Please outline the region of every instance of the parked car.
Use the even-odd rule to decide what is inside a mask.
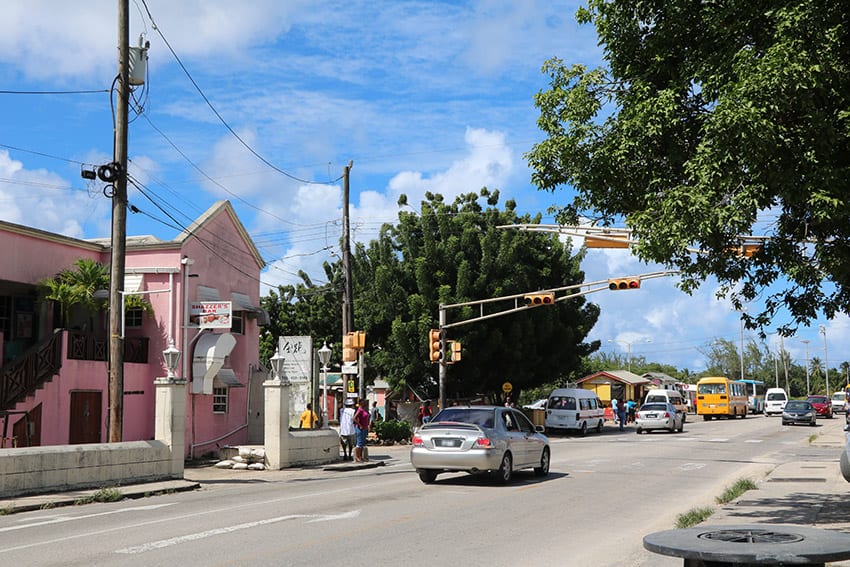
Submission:
[[[829,419],[833,417],[831,401],[826,395],[809,395],[806,400],[811,403],[819,417],[825,417]]]
[[[845,404],[846,396],[845,392],[842,390],[833,393],[831,400],[833,414],[838,413],[845,413]]]
[[[799,424],[797,423],[806,424],[812,426],[816,426],[817,412],[812,403],[808,401],[798,400],[790,400],[785,405],[782,415],[782,425]]]
[[[550,463],[550,447],[548,438],[544,435],[542,426],[536,426],[520,411],[514,408],[497,406],[452,406],[442,410],[414,433],[410,457],[411,463],[424,483],[429,484],[434,482],[438,474],[445,472],[466,472],[472,474],[490,473],[499,483],[506,483],[511,480],[514,471],[533,468],[535,475],[542,477],[548,475]]]
[[[542,398],[544,399],[539,399],[530,404],[524,405],[523,408],[530,410],[540,409],[541,410],[545,410],[547,405],[547,398]]]
[[[663,402],[644,403],[636,413],[636,432],[640,434],[646,431],[660,429],[665,429],[671,432],[682,432],[684,427],[684,420],[683,413],[678,411],[671,403]]]

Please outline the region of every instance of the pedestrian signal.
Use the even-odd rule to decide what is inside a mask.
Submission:
[[[462,354],[462,344],[458,341],[449,341],[450,349],[450,362],[455,363],[461,361]]]
[[[441,329],[431,329],[428,336],[429,344],[429,360],[433,363],[440,363],[443,357],[442,344],[442,340],[443,338]]]
[[[554,292],[542,292],[540,293],[530,294],[526,294],[524,298],[526,306],[550,305],[554,303]]]
[[[619,290],[636,289],[640,288],[640,279],[636,277],[630,278],[623,278],[609,279],[609,290]]]

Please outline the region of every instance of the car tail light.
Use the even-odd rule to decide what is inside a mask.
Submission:
[[[423,441],[421,437],[419,436],[414,436],[412,440],[412,441],[413,446],[421,446],[423,445]]]
[[[491,448],[492,446],[490,439],[485,437],[482,437],[477,439],[473,445],[474,448]]]
[[[665,418],[670,418],[671,416],[669,412],[665,412],[664,417]]]

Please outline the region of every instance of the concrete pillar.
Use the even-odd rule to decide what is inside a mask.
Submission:
[[[271,379],[263,382],[265,407],[264,445],[267,465],[270,470],[280,470],[290,465],[289,453],[291,440],[289,431],[290,385],[289,380]]]
[[[183,478],[184,470],[186,427],[186,381],[181,379],[167,378],[157,378],[154,382],[156,393],[155,422],[155,439],[161,441],[169,446],[171,450],[171,475],[175,478]]]

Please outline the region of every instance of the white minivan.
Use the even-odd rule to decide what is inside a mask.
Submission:
[[[583,436],[590,429],[594,429],[598,432],[602,431],[605,419],[603,405],[595,392],[580,388],[560,388],[552,391],[548,399],[546,408],[545,427],[547,431],[556,431],[579,430]]]
[[[682,414],[682,423],[685,424],[688,411],[687,404],[684,397],[678,390],[664,389],[653,389],[648,391],[644,399],[644,403],[669,403],[675,407],[678,413]]]
[[[766,416],[769,416],[775,414],[782,414],[782,413],[788,400],[787,394],[783,388],[768,388],[765,397],[764,411]]]

